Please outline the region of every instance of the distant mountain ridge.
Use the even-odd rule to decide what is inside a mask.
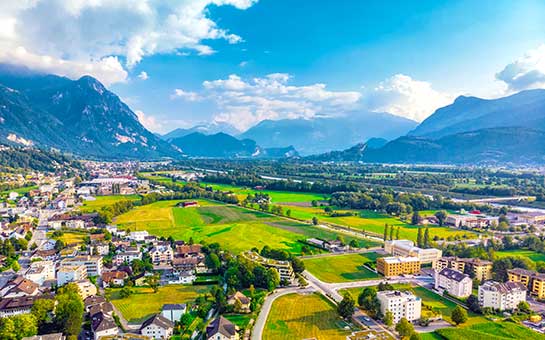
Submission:
[[[227,123],[221,122],[213,122],[209,123],[202,123],[186,129],[182,128],[177,128],[161,136],[162,139],[169,141],[175,138],[183,137],[187,135],[191,134],[195,132],[201,133],[207,135],[211,135],[216,134],[221,132],[234,136],[240,134],[240,131],[233,126]]]

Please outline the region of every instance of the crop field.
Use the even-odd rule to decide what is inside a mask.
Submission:
[[[376,279],[381,276],[363,266],[364,263],[370,262],[374,262],[378,256],[376,253],[367,253],[365,254],[335,255],[306,259],[304,261],[306,269],[322,281],[331,283],[338,282],[345,282],[372,279]]]
[[[286,205],[283,210],[291,209],[291,216],[301,220],[310,221],[313,217],[317,217],[319,221],[346,226],[357,229],[375,233],[381,235],[383,234],[385,224],[388,224],[389,226],[400,227],[400,239],[407,239],[416,241],[418,232],[418,227],[406,223],[397,218],[376,212],[365,210],[336,210],[339,212],[345,212],[350,211],[356,216],[332,217],[327,215],[322,208],[314,207],[306,207]],[[452,237],[465,235],[469,238],[474,238],[476,234],[446,227],[433,226],[429,226],[430,237],[438,236],[440,238]]]
[[[90,200],[84,201],[83,206],[79,209],[83,212],[88,212],[99,211],[103,207],[112,205],[120,201],[138,201],[142,198],[138,195],[113,195],[109,196],[96,196],[94,200]]]
[[[274,302],[266,323],[263,335],[263,339],[303,339],[314,338],[319,340],[326,339],[340,339],[345,340],[350,331],[343,329],[346,325],[339,317],[334,306],[323,297],[317,294],[304,295],[294,294],[290,294],[278,298]]]
[[[545,261],[545,254],[539,253],[535,251],[522,249],[518,249],[516,250],[509,250],[499,251],[495,252],[495,257],[500,258],[510,256],[517,256],[526,257],[530,259],[535,262],[538,261]]]
[[[191,303],[196,299],[199,294],[203,294],[209,291],[211,286],[196,286],[174,285],[160,286],[158,292],[154,293],[152,289],[147,287],[136,287],[130,288],[135,292],[127,298],[121,298],[119,295],[120,288],[116,288],[106,289],[106,296],[124,316],[130,322],[141,322],[148,317],[161,311],[163,305],[169,303],[174,304]]]
[[[427,337],[424,339],[446,339],[450,340],[481,339],[503,340],[504,339],[545,339],[545,335],[533,331],[520,325],[510,322],[493,322],[489,321],[460,328],[446,328],[435,331],[432,336],[438,336],[436,337]]]

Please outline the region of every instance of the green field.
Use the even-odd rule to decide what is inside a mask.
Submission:
[[[313,193],[301,192],[280,191],[268,190],[258,190],[224,184],[207,183],[203,182],[202,185],[211,187],[215,190],[226,191],[231,191],[236,194],[239,199],[242,200],[249,194],[261,193],[268,194],[271,198],[272,203],[293,203],[310,202],[314,200],[319,201],[324,201],[329,199],[330,195]]]
[[[120,298],[119,293],[120,289],[116,288],[106,289],[106,296],[124,316],[130,322],[140,322],[148,317],[161,311],[163,305],[168,303],[172,304],[191,303],[195,300],[198,295],[208,292],[211,286],[193,286],[173,285],[161,286],[156,294],[152,289],[147,287],[133,287],[134,294],[126,298]]]
[[[83,212],[89,212],[98,211],[102,208],[106,206],[110,206],[120,201],[138,201],[142,198],[138,195],[112,195],[110,196],[96,196],[94,200],[90,200],[84,201],[83,206],[79,209]]]
[[[483,323],[475,324],[468,327],[458,328],[447,328],[438,330],[423,339],[437,339],[460,340],[466,340],[468,339],[477,340],[494,339],[492,340],[511,339],[545,339],[545,335],[533,331],[520,325],[510,322],[493,322],[489,321]]]
[[[337,282],[343,282],[373,279],[379,278],[381,276],[364,267],[363,264],[369,262],[375,262],[376,258],[378,257],[376,253],[367,253],[365,254],[360,254],[338,255],[319,257],[304,260],[305,266],[308,271],[324,282],[328,282],[332,283]]]
[[[82,232],[78,232],[64,231],[63,229],[63,235],[59,237],[53,238],[56,240],[60,240],[66,245],[76,244],[80,244],[84,243],[84,238],[89,235],[89,234]],[[52,232],[47,233],[47,237],[52,237]]]
[[[510,256],[517,256],[526,257],[532,260],[533,261],[545,261],[545,254],[539,253],[535,251],[522,249],[519,249],[515,250],[509,250],[499,251],[495,252],[495,257],[500,258]]]
[[[9,193],[14,192],[18,193],[20,195],[25,195],[32,190],[37,189],[38,189],[38,186],[34,185],[32,186],[27,186],[16,188],[10,190],[6,190],[0,193],[0,195],[5,196],[9,195]]]
[[[263,339],[267,340],[271,339],[306,339],[315,338],[319,340],[326,339],[334,339],[345,340],[350,331],[343,329],[345,324],[339,317],[334,306],[322,296],[317,294],[304,295],[294,294],[290,294],[278,298],[274,301],[264,329]]]

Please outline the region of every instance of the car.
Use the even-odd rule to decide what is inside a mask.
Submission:
[[[368,322],[371,321],[369,317],[365,316],[364,315],[363,319]]]

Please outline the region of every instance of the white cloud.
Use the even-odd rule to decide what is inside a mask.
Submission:
[[[248,61],[243,61],[239,63],[240,68],[241,67],[245,67],[248,63]]]
[[[182,90],[183,89],[175,89],[173,94],[171,95],[171,99],[176,99],[181,98],[185,100],[193,102],[202,100],[203,99],[200,95],[195,92]]]
[[[139,110],[135,110],[135,113],[138,118],[138,119],[143,126],[149,130],[155,132],[162,131],[163,127],[162,123],[158,121],[155,117],[150,115],[146,115],[143,111]]]
[[[146,80],[150,78],[149,77],[147,73],[148,72],[142,71],[138,76],[138,78],[142,80]]]
[[[528,51],[521,57],[506,66],[503,70],[496,74],[496,78],[506,84],[509,92],[528,89],[545,88],[545,44],[535,49]]]
[[[112,61],[112,55],[124,61],[126,67],[131,68],[147,56],[163,53],[186,53],[193,50],[202,55],[213,54],[214,50],[204,41],[221,39],[233,44],[243,41],[241,37],[217,25],[209,16],[208,6],[212,4],[220,6],[227,5],[243,10],[253,5],[257,0],[183,0],[179,1],[159,0],[71,0],[17,0],[19,1],[0,1],[0,62],[23,64],[28,60],[24,58],[16,59],[18,55],[8,52],[22,47],[32,56],[49,59],[48,63],[42,63],[42,68],[52,64],[51,72],[57,72],[60,64],[70,64],[80,71],[77,75],[90,74],[103,80],[103,72],[97,74],[93,73],[104,60]],[[119,75],[105,77],[111,81],[119,78]],[[84,73],[86,67],[91,70]]]
[[[363,101],[366,108],[373,111],[380,112],[386,112],[418,121],[422,121],[439,108],[452,103],[455,96],[451,94],[440,92],[432,88],[431,83],[423,81],[415,80],[409,76],[401,74],[397,74],[382,82],[372,90],[366,93]]]
[[[238,128],[243,130],[264,119],[310,118],[320,114],[324,115],[341,114],[354,108],[362,95],[358,92],[349,91],[345,92],[327,90],[325,84],[315,84],[303,86],[288,85],[291,77],[288,73],[274,73],[262,77],[258,77],[248,81],[235,74],[229,75],[227,79],[220,79],[202,82],[207,94],[207,97],[215,101],[219,111],[214,117],[215,122],[227,122]]]

